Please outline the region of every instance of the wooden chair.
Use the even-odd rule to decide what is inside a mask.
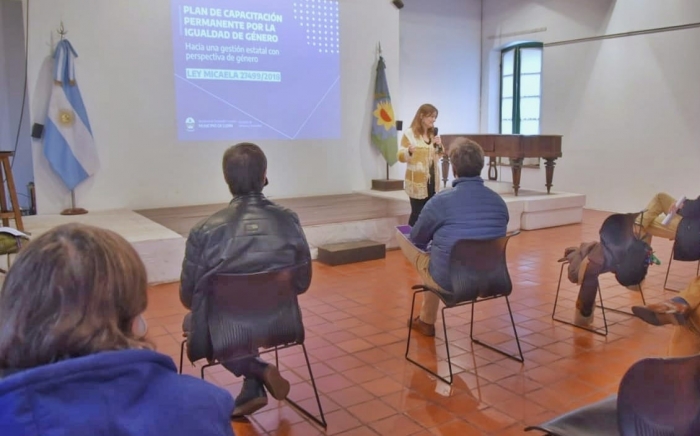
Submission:
[[[10,158],[15,153],[8,151],[0,151],[0,173],[2,173],[3,185],[0,189],[0,216],[3,226],[8,227],[10,219],[14,219],[17,230],[24,231],[22,217],[11,167]],[[11,209],[8,209],[6,196],[9,191]],[[5,188],[7,186],[7,193]]]

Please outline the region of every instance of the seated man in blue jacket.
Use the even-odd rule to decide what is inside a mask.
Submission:
[[[409,239],[400,234],[397,237],[398,243],[410,263],[414,265],[425,284],[448,291],[452,291],[449,270],[449,259],[452,248],[460,239],[493,239],[505,236],[509,217],[507,206],[501,196],[486,186],[480,176],[484,165],[484,156],[482,148],[473,141],[463,138],[451,144],[449,153],[455,179],[452,183],[453,189],[443,190],[427,202],[416,223],[411,230]],[[420,315],[414,320],[413,328],[422,334],[428,336],[434,336],[439,300],[433,293],[424,293]]]

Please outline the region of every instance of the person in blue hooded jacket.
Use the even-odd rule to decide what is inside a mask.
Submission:
[[[486,186],[480,175],[484,166],[484,153],[480,145],[466,138],[460,138],[449,146],[450,160],[455,178],[452,183],[452,189],[443,190],[430,199],[420,213],[407,238],[397,234],[398,245],[410,263],[414,265],[425,284],[451,292],[452,286],[449,270],[449,260],[451,251],[456,242],[462,239],[496,239],[506,235],[509,216],[507,205],[501,196]],[[420,314],[414,321],[411,327],[423,335],[431,337],[435,335],[435,326],[440,300],[435,294],[428,292],[423,294],[423,301]]]
[[[125,239],[110,231],[80,224],[70,224],[53,228],[25,246],[8,272],[0,296],[0,435],[50,436],[69,435],[109,435],[134,436],[162,435],[233,436],[230,418],[235,403],[229,392],[200,379],[178,374],[172,358],[153,351],[149,342],[143,338],[142,315],[147,305],[147,281],[145,268],[137,253]]]

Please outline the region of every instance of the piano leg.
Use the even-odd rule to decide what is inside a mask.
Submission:
[[[493,157],[489,157],[488,178],[490,180],[497,180],[498,176],[497,162],[496,161],[497,158]]]
[[[518,196],[518,192],[520,187],[521,173],[523,162],[523,158],[511,158],[510,161],[512,169],[512,173],[513,185],[515,196]]]
[[[547,193],[549,194],[552,186],[553,179],[553,175],[555,164],[555,159],[553,158],[545,158],[546,180]]]
[[[446,187],[446,185],[449,179],[449,171],[451,166],[450,163],[449,156],[446,154],[442,156],[441,163],[441,167],[442,175],[443,187]]]

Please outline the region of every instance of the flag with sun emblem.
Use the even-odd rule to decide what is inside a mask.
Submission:
[[[396,123],[385,73],[385,64],[383,59],[380,55],[377,67],[374,97],[374,103],[372,115],[372,122],[371,139],[373,144],[378,148],[389,166],[393,165],[397,160],[397,153],[398,149]]]
[[[74,190],[76,186],[95,173],[99,167],[99,160],[86,110],[75,77],[74,58],[78,56],[67,39],[62,39],[57,45],[53,58],[54,64],[53,74],[54,82],[51,92],[45,128],[43,148],[45,157],[53,170],[70,190]]]

